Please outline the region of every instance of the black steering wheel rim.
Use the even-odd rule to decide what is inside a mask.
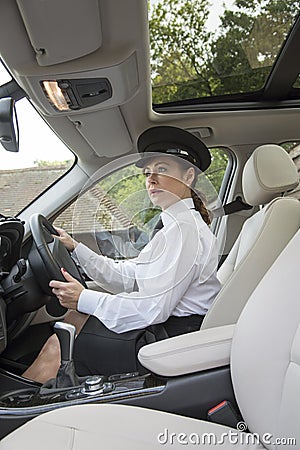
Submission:
[[[69,252],[59,240],[54,238],[53,235],[59,235],[47,218],[41,214],[35,214],[30,217],[29,223],[35,248],[34,257],[31,256],[31,264],[32,268],[35,273],[38,282],[43,292],[52,297],[51,304],[47,304],[47,308],[54,316],[58,317],[66,313],[67,309],[61,306],[57,298],[52,293],[49,283],[51,280],[66,281],[61,272],[61,268],[63,268],[82,284],[86,287],[85,282],[77,266],[71,256]]]

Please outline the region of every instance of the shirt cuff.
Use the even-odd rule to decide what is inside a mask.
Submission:
[[[93,315],[94,314],[100,302],[102,296],[101,292],[84,289],[80,294],[77,306],[77,311],[91,315]],[[105,295],[107,294],[102,294]]]

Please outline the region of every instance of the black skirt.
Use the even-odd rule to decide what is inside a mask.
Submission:
[[[79,376],[83,376],[96,374],[100,374],[108,376],[114,374],[132,372],[146,373],[147,371],[138,361],[137,356],[139,349],[143,346],[150,343],[183,334],[199,330],[205,316],[195,315],[180,317],[171,316],[164,324],[153,325],[141,330],[134,330],[119,334],[110,330],[99,320],[91,315],[75,341],[74,352],[74,360],[76,372]]]

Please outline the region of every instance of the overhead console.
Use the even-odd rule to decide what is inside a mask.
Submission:
[[[98,0],[89,0],[88,9],[85,1],[79,0],[53,0],[49,1],[29,0],[17,0],[17,4],[21,14],[31,44],[36,56],[37,63],[41,66],[47,66],[72,60],[91,53],[101,47],[102,41],[101,19]],[[83,35],[82,31],[89,31]]]
[[[112,97],[112,88],[108,78],[67,79],[63,79],[51,81],[42,81],[41,85],[50,103],[56,111],[77,110],[101,103]]]
[[[74,73],[62,73],[58,71],[41,77],[41,76],[20,77],[19,82],[30,95],[44,114],[49,115],[72,115],[84,109],[84,112],[90,112],[121,105],[134,95],[138,87],[138,79],[136,53],[132,53],[127,59],[116,65],[105,68]],[[45,89],[48,85],[49,89]]]
[[[91,112],[122,105],[131,99],[138,90],[139,84],[138,67],[141,63],[139,59],[139,46],[143,44],[137,37],[141,27],[137,27],[134,13],[139,7],[147,12],[144,2],[133,0],[115,3],[108,0],[88,0],[89,8],[83,0],[53,0],[49,1],[31,0],[4,0],[5,6],[0,5],[0,39],[2,43],[0,56],[12,74],[40,111],[44,116],[63,116],[76,114],[77,111]],[[62,98],[62,103],[53,101],[51,90]]]
[[[128,104],[131,109],[141,100],[146,112],[146,80],[148,83],[148,40],[145,31],[147,23],[147,3],[139,0],[128,0],[124,2],[114,2],[110,0],[43,0],[4,0],[0,5],[0,39],[1,43],[0,56],[12,75],[44,118],[68,146],[78,149],[84,160],[88,155],[106,156],[111,157],[125,154],[132,150],[133,144],[123,107]]]
[[[50,72],[42,77],[28,77],[28,83],[33,92],[32,99],[37,93],[39,97],[39,103],[43,104],[44,113],[48,114],[69,112],[94,107],[110,99],[114,96],[114,100],[104,106],[109,107],[120,104],[132,94],[133,89],[137,87],[137,82],[135,56],[131,58],[130,64],[123,62],[115,66],[93,71],[85,71],[65,73],[65,69],[60,64],[54,72],[50,66],[72,61],[92,53],[99,49],[102,44],[102,35],[101,20],[98,0],[89,0],[89,7],[81,0],[55,0],[49,1],[29,0],[16,0],[18,8],[38,65],[49,67]]]
[[[46,118],[64,117],[72,124],[74,132],[65,137],[65,143],[73,136],[78,133],[97,155],[112,157],[129,152],[132,148],[133,144],[119,107],[129,101],[138,91],[139,85],[137,55],[135,51],[123,61],[113,66],[74,73],[62,73],[58,72],[49,74],[43,77],[34,75],[29,77],[20,76],[18,81],[31,98],[37,107]],[[45,83],[53,83],[52,90],[46,92]],[[57,95],[53,97],[55,90]],[[57,70],[60,66],[55,66]]]

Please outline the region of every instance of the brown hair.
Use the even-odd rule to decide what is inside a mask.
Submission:
[[[201,197],[201,196],[200,192],[195,189],[196,188],[191,187],[191,196],[193,200],[195,209],[197,211],[200,213],[204,221],[207,225],[211,225],[211,221],[210,214],[203,201]]]
[[[204,221],[207,225],[211,225],[211,218],[210,213],[206,207],[204,201],[204,195],[201,193],[194,187],[197,181],[197,173],[194,166],[192,165],[188,162],[180,158],[177,158],[177,162],[182,166],[184,170],[188,170],[189,166],[190,167],[194,168],[195,172],[195,177],[190,187],[191,191],[191,196],[193,200],[194,206],[196,211],[198,211],[201,215]]]

